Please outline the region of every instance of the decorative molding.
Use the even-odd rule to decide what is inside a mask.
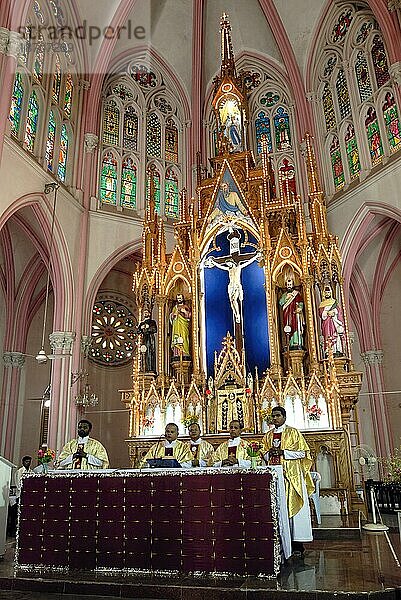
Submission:
[[[99,139],[97,135],[93,133],[85,133],[84,140],[85,148],[85,152],[88,153],[93,153],[94,150],[98,147]]]
[[[391,12],[393,12],[401,9],[401,0],[388,0],[388,10]]]
[[[72,344],[76,336],[75,332],[67,332],[55,331],[49,335],[50,345],[53,351],[62,351],[71,352]]]
[[[373,365],[379,365],[383,364],[383,357],[384,353],[383,350],[376,349],[372,349],[362,353],[360,355],[363,361],[366,366]]]
[[[79,88],[85,91],[90,89],[91,84],[90,81],[83,79],[79,79],[78,84]]]
[[[81,352],[85,355],[83,356],[88,357],[88,355],[90,348],[92,344],[92,339],[90,335],[82,335],[81,338]]]
[[[3,352],[3,363],[6,368],[20,368],[20,369],[24,366],[25,362],[25,355],[20,352]]]
[[[0,27],[0,53],[2,54],[6,54],[7,52],[9,41],[10,36],[10,32],[7,28]]]
[[[397,85],[401,87],[401,62],[397,62],[392,64],[389,66],[389,71],[391,76],[393,80]]]
[[[14,31],[9,31],[9,41],[8,45],[7,54],[17,60],[23,53],[23,46],[24,40],[23,36],[19,33]]]
[[[311,102],[317,103],[319,100],[319,96],[316,92],[312,91],[308,91],[310,92],[306,92],[306,97],[308,102],[313,103]]]

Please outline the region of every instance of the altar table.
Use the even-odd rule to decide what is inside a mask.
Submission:
[[[129,470],[116,472],[107,470],[83,471],[51,471],[47,475],[29,474],[23,478],[20,502],[19,526],[17,538],[16,570],[69,571],[76,570],[119,572],[151,572],[254,575],[274,576],[278,573],[280,556],[275,502],[276,497],[274,476],[265,470],[235,469],[221,469]]]

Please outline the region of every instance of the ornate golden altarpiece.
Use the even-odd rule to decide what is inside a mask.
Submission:
[[[351,359],[341,272],[341,260],[337,238],[328,232],[324,194],[320,185],[312,138],[308,134],[303,141],[303,154],[309,189],[308,201],[293,192],[288,179],[276,182],[269,158],[267,139],[262,137],[261,152],[257,161],[250,147],[246,73],[237,73],[231,42],[231,27],[225,14],[221,22],[222,70],[214,82],[213,108],[216,125],[216,155],[210,161],[210,173],[197,161],[197,198],[188,201],[185,190],[180,194],[179,219],[174,227],[175,245],[172,254],[167,254],[163,220],[156,215],[153,182],[150,187],[150,200],[144,220],[142,265],[134,274],[133,288],[139,308],[138,348],[133,369],[133,389],[121,391],[122,402],[130,409],[128,442],[132,466],[136,466],[140,456],[162,435],[166,422],[176,421],[185,435],[184,421],[198,420],[204,436],[216,444],[226,437],[229,420],[238,418],[251,439],[267,431],[269,411],[276,404],[286,406],[288,423],[304,431],[315,459],[322,453],[331,460],[331,480],[328,487],[347,495],[348,507],[355,507],[358,501],[354,491],[349,430],[350,415],[361,387],[361,373],[355,371]],[[284,147],[288,133],[284,123],[278,132]]]

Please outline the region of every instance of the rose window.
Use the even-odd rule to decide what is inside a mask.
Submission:
[[[92,340],[89,357],[97,363],[104,364],[121,365],[130,361],[133,355],[136,333],[136,321],[130,309],[120,303],[107,300],[105,301],[97,301],[93,308],[92,330],[91,334]]]

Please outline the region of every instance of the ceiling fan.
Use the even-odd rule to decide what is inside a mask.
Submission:
[[[25,356],[35,358],[38,364],[45,364],[50,360],[71,357],[72,353],[47,354],[44,348],[45,344],[45,332],[48,308],[50,284],[50,271],[51,255],[54,238],[54,231],[57,197],[57,191],[59,187],[59,184],[54,182],[45,184],[44,193],[47,195],[53,191],[54,193],[54,200],[52,212],[51,228],[47,266],[47,278],[43,321],[42,332],[41,347],[37,354],[35,355],[21,353]]]

